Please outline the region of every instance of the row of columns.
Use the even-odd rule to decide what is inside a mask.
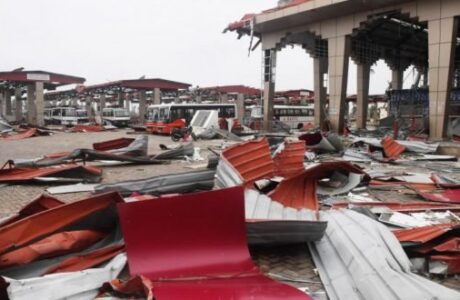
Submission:
[[[446,134],[449,97],[453,82],[456,42],[458,34],[458,20],[454,16],[438,20],[428,21],[429,61],[428,76],[429,74],[430,135],[431,139],[442,139]],[[325,74],[328,73],[329,91],[329,119],[333,130],[339,133],[343,133],[349,61],[351,49],[351,38],[346,35],[327,38],[328,44],[328,57],[314,56],[315,121],[316,125],[322,125],[325,118],[325,107],[327,95],[324,79]],[[264,49],[264,130],[270,130],[270,122],[273,118],[273,109],[275,89],[274,76],[274,62],[276,58],[276,49]],[[356,120],[358,128],[366,128],[369,92],[370,71],[371,63],[357,63],[357,109]],[[392,67],[392,89],[399,90],[403,88],[403,79],[404,67]]]

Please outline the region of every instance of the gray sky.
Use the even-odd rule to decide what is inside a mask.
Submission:
[[[40,69],[85,77],[89,85],[113,80],[137,78],[143,75],[181,81],[201,86],[240,84],[261,88],[261,52],[260,47],[248,57],[249,38],[237,39],[234,33],[221,34],[228,23],[240,19],[245,13],[256,12],[276,6],[277,0],[253,0],[169,0],[165,1],[145,0],[82,0],[76,1],[54,0],[0,0],[0,27],[2,28],[0,54],[2,58],[0,70],[11,70],[15,68]],[[312,62],[306,52],[299,48],[286,48],[278,55],[277,89],[313,88],[313,73]],[[383,93],[391,76],[388,68],[380,62],[371,78],[371,93]],[[348,93],[355,93],[356,68],[351,65]]]

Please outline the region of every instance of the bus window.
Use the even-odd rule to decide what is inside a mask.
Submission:
[[[235,118],[235,109],[232,107],[226,107],[228,108],[223,108],[224,113],[222,114],[224,114],[226,118]]]
[[[308,112],[308,116],[314,116],[314,110],[313,109],[309,109]]]
[[[130,116],[128,111],[124,109],[120,109],[112,111],[114,112],[114,117],[128,117]]]
[[[75,110],[71,109],[63,109],[62,111],[62,115],[67,117],[71,117],[75,116]]]
[[[61,110],[59,109],[55,109],[52,111],[52,115],[55,116],[61,116]]]
[[[293,116],[294,114],[294,110],[292,109],[288,109],[287,112],[288,117],[289,116]]]
[[[310,113],[308,109],[302,109],[302,115],[307,116],[309,116],[309,112]]]
[[[166,122],[168,121],[168,108],[160,108],[159,113],[159,120],[157,121]]]

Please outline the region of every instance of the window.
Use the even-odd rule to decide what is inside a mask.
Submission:
[[[55,109],[52,111],[52,115],[55,116],[59,116],[60,118],[61,114],[61,110],[59,109]]]
[[[114,110],[114,117],[129,117],[129,112],[127,110],[123,109],[117,109],[119,110]]]

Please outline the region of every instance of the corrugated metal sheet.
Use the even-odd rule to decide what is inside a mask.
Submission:
[[[390,137],[387,136],[382,139],[382,144],[385,156],[388,158],[393,159],[398,159],[403,152],[404,152],[406,148],[394,140]]]
[[[38,129],[36,128],[31,128],[13,135],[1,136],[0,135],[0,140],[19,140],[32,137],[35,136],[40,135]]]
[[[124,245],[114,245],[95,250],[87,253],[76,255],[62,261],[57,265],[54,266],[46,271],[46,274],[60,273],[67,272],[72,272],[84,270],[90,268],[96,267],[118,255],[124,251]]]
[[[370,209],[382,207],[383,208],[387,208],[393,211],[402,212],[411,212],[424,211],[428,210],[435,211],[441,210],[442,211],[448,210],[455,211],[460,211],[460,205],[451,205],[438,203],[426,202],[369,202],[352,202],[336,202],[332,204],[332,208],[338,209],[341,208],[366,207]]]
[[[394,299],[407,300],[430,300],[434,299],[445,300],[460,299],[460,293],[445,287],[411,272],[411,264],[395,236],[382,224],[356,212],[345,210],[332,210],[325,212],[321,212],[321,220],[329,221],[324,238],[318,242],[312,243],[310,248],[315,263],[330,300],[342,299],[347,300],[390,300]]]
[[[38,299],[57,300],[68,299],[75,300],[80,299],[82,300],[93,299],[97,296],[99,289],[103,284],[116,278],[123,269],[126,263],[126,254],[119,254],[103,267],[75,272],[52,274],[34,278],[21,280],[16,280],[0,276],[0,290],[6,289],[6,292],[10,300],[23,300]],[[8,287],[1,283],[2,280],[6,281]]]
[[[190,299],[311,299],[309,296],[294,288],[276,282],[262,275],[252,261],[247,248],[244,217],[244,196],[242,187],[179,196],[151,201],[124,203],[119,205],[120,217],[127,249],[130,271],[134,275],[143,275],[152,281],[152,291],[155,299],[184,299],[184,295]],[[139,228],[149,228],[149,234],[145,235]]]
[[[75,181],[96,182],[100,181],[102,173],[101,169],[91,166],[83,166],[72,164],[68,164],[64,165],[60,165],[51,167],[33,168],[20,168],[0,169],[0,182],[22,182],[34,180],[42,180],[46,177],[58,177],[60,181]]]
[[[301,173],[305,169],[304,164],[304,158],[306,149],[304,141],[285,141],[280,147],[273,159],[274,163],[275,171],[275,175],[285,177],[290,177],[297,174]]]
[[[172,174],[168,175],[162,175],[144,179],[128,181],[111,184],[103,184],[95,187],[95,191],[99,193],[103,192],[114,191],[120,192],[123,195],[128,196],[135,192],[145,194],[150,194],[157,195],[173,193],[183,193],[213,189],[214,183],[215,170],[206,169],[206,170]]]
[[[228,163],[239,175],[245,187],[251,187],[256,180],[273,177],[274,173],[274,166],[270,151],[268,141],[264,138],[246,142],[229,147],[222,152],[221,160],[226,160]]]
[[[55,198],[48,195],[42,194],[30,202],[25,206],[19,210],[19,212],[12,216],[0,222],[0,227],[9,224],[13,223],[20,220],[37,213],[65,204],[65,203]]]
[[[108,208],[118,202],[122,202],[123,200],[118,193],[107,193],[80,201],[60,206],[35,214],[11,224],[0,227],[0,254],[19,248],[39,238],[42,238],[82,219],[95,212]]]
[[[456,203],[460,204],[460,189],[453,189],[451,190],[446,190],[442,192],[434,192],[430,193],[426,192],[420,192],[419,195],[423,197],[425,199],[430,201],[446,203]]]
[[[326,162],[309,167],[302,173],[285,179],[268,195],[274,200],[279,202],[285,206],[296,208],[306,208],[314,210],[318,210],[318,202],[316,194],[334,195],[344,193],[357,186],[363,178],[369,179],[368,175],[356,166],[344,161],[338,161],[334,162]],[[336,172],[342,174],[346,174],[342,185],[338,188],[328,188],[322,187],[318,190],[317,185],[318,180],[333,177]]]
[[[0,255],[0,269],[20,265],[27,264],[31,262],[49,257],[64,255],[64,254],[78,252],[92,245],[107,235],[106,233],[94,230],[75,230],[56,233],[38,241],[13,251]]]
[[[105,151],[123,148],[128,146],[136,139],[130,138],[119,138],[117,139],[95,143],[93,143],[93,149],[96,150],[101,151]]]
[[[394,230],[393,233],[397,238],[401,242],[410,242],[425,243],[436,238],[441,236],[447,232],[457,227],[460,228],[460,226],[455,224],[442,224],[438,225],[434,225],[422,227],[407,229],[398,230]]]
[[[416,141],[409,141],[397,140],[397,144],[398,143],[406,148],[406,151],[419,153],[426,154],[431,153],[435,153],[439,147],[439,143],[430,143],[430,144],[422,142]],[[381,148],[382,147],[381,142],[382,141],[376,138],[371,138],[353,137],[353,143],[363,142],[363,143],[371,145],[375,147]]]

